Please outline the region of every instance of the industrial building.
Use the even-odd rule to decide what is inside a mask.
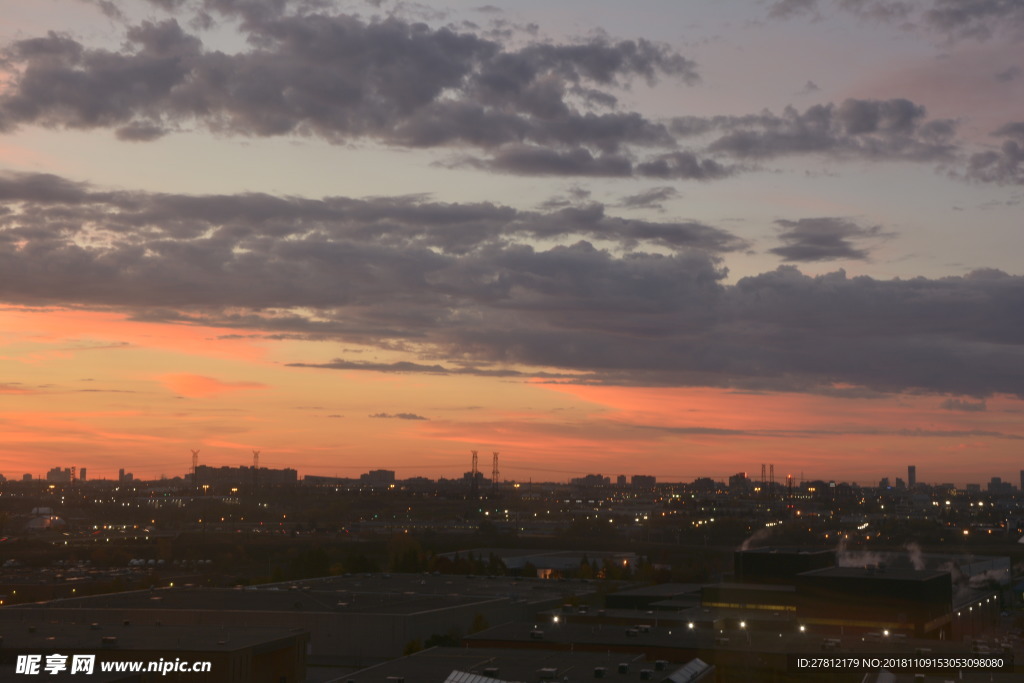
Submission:
[[[335,683],[445,683],[452,681],[471,683],[496,683],[510,681],[529,683],[537,681],[585,681],[605,679],[625,683],[636,681],[650,681],[654,683],[709,683],[715,680],[715,667],[700,660],[694,660],[683,665],[673,664],[665,660],[652,660],[634,654],[577,652],[531,651],[484,648],[453,648],[441,647],[427,650],[345,676]]]
[[[35,610],[3,608],[0,612],[0,673],[15,665],[19,655],[59,655],[70,657],[77,654],[96,655],[96,671],[82,680],[155,682],[192,681],[199,683],[301,683],[306,680],[306,654],[308,634],[304,629],[280,627],[239,627],[216,624],[179,626],[157,622],[140,624],[127,619],[114,619],[110,613],[87,612],[78,615],[86,619],[69,621]],[[99,670],[100,662],[175,662],[209,662],[209,672],[147,672],[106,676]],[[54,681],[54,675],[43,672],[40,676]],[[16,675],[2,680],[18,680],[21,676]]]
[[[805,626],[840,635],[889,632],[916,637],[957,640],[984,632],[998,617],[1001,590],[1009,583],[1010,570],[1008,558],[963,557],[917,553],[874,553],[870,556],[816,549],[782,548],[762,548],[734,553],[737,583],[706,587],[702,592],[702,606],[788,613]]]
[[[32,612],[40,619],[72,623],[127,620],[134,624],[193,626],[218,625],[229,629],[265,626],[300,628],[309,631],[309,666],[354,670],[394,658],[418,642],[421,646],[437,635],[456,638],[487,625],[533,619],[538,613],[558,607],[569,598],[585,598],[593,594],[596,587],[591,583],[417,574],[376,574],[331,577],[237,589],[179,587],[102,595],[9,607],[9,612]]]

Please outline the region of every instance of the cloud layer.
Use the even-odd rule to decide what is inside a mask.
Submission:
[[[836,0],[828,3],[817,0],[777,0],[769,6],[768,16],[775,19],[787,19],[801,15],[818,16],[819,11],[828,6],[838,8],[868,20],[895,23],[906,29],[917,29],[938,34],[949,39],[987,40],[1000,33],[1006,33],[1018,38],[1024,30],[1024,5],[1014,0],[921,0],[917,2],[906,0]]]
[[[0,96],[0,131],[28,125],[89,130],[111,128],[122,141],[147,142],[177,130],[197,127],[223,134],[251,136],[311,135],[336,143],[363,138],[413,148],[464,146],[501,152],[490,164],[505,171],[549,162],[530,160],[528,150],[559,149],[569,167],[556,172],[586,174],[620,172],[579,167],[586,152],[614,158],[625,147],[671,146],[672,138],[663,125],[617,108],[616,90],[637,79],[653,82],[661,76],[690,84],[698,80],[695,63],[663,46],[644,40],[613,41],[599,37],[575,44],[534,43],[515,49],[471,31],[447,27],[435,28],[393,17],[375,21],[328,11],[283,14],[264,3],[209,2],[204,9],[205,17],[242,17],[236,28],[249,47],[233,54],[207,47],[197,32],[189,32],[174,18],[125,27],[125,45],[119,50],[90,47],[68,35],[55,33],[16,41],[4,49],[3,69],[14,84]]]
[[[769,250],[790,262],[814,262],[844,259],[867,260],[869,256],[869,249],[856,246],[857,241],[880,239],[891,236],[883,233],[881,226],[862,227],[847,219],[826,217],[795,220],[781,220],[775,221],[782,229],[778,236],[785,245]]]
[[[119,49],[91,46],[71,35],[53,32],[14,41],[1,49],[0,76],[9,84],[0,94],[0,134],[31,125],[57,129],[110,130],[123,142],[144,143],[187,131],[251,137],[309,136],[335,144],[368,141],[399,148],[443,150],[450,155],[441,164],[519,175],[714,181],[755,170],[767,160],[808,155],[836,160],[908,161],[966,167],[959,175],[985,182],[1020,183],[1018,142],[1009,141],[1002,151],[970,153],[957,138],[957,121],[929,117],[924,106],[905,98],[847,100],[738,116],[678,116],[662,121],[622,107],[619,96],[636,82],[696,85],[700,79],[697,63],[663,45],[646,40],[614,40],[603,35],[575,42],[541,42],[519,35],[488,32],[470,23],[436,27],[394,15],[375,20],[341,12],[330,2],[246,2],[239,0],[204,0],[200,2],[153,2],[171,15],[161,20],[121,24],[124,42]],[[1017,17],[1013,9],[991,11],[974,2],[969,11],[935,0],[933,21],[977,33],[974,22]],[[899,15],[895,3],[845,1],[839,4],[858,13]],[[229,51],[209,46],[212,26],[231,33],[245,47]],[[772,13],[784,17],[814,8],[815,2],[777,2]],[[97,3],[112,16],[122,16],[112,2]]]
[[[103,191],[53,176],[7,174],[0,179],[0,297],[9,302],[118,308],[144,319],[206,323],[231,328],[346,340],[406,354],[408,365],[366,366],[341,357],[334,368],[507,376],[547,367],[551,381],[735,387],[829,392],[852,386],[878,392],[925,391],[982,397],[995,393],[1024,394],[1024,279],[991,270],[942,279],[879,280],[836,273],[811,278],[790,266],[728,284],[720,255],[747,245],[726,230],[698,223],[633,221],[607,215],[599,203],[535,213],[492,204],[442,204],[419,198],[351,199],[338,196],[315,200],[257,194],[202,196]],[[839,218],[779,221],[789,258],[857,256],[864,250],[855,241],[880,234]]]

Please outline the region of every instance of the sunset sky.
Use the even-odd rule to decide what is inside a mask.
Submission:
[[[185,474],[194,448],[208,466],[260,463],[320,475],[354,476],[381,466],[409,476],[462,476],[477,449],[489,475],[491,451],[500,452],[503,479],[563,480],[584,474],[653,474],[667,481],[761,471],[874,484],[916,465],[919,481],[965,484],[999,476],[1016,482],[1024,461],[1024,3],[987,0],[542,1],[417,3],[302,0],[5,0],[0,18],[0,472],[10,478],[75,465],[94,478],[115,477],[120,466],[144,478]]]

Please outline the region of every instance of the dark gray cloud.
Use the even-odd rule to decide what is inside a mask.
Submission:
[[[801,89],[798,94],[810,94],[819,91],[820,87],[814,82],[809,79]]]
[[[370,418],[392,419],[411,420],[427,420],[430,418],[411,413],[396,413],[392,414],[383,412],[369,415]]]
[[[995,131],[992,135],[1005,139],[1000,148],[976,153],[970,156],[964,174],[967,178],[978,181],[1002,184],[1024,184],[1024,122],[1008,123]]]
[[[863,18],[880,21],[892,21],[906,19],[912,12],[914,8],[911,3],[901,0],[836,0],[832,4]],[[786,19],[802,15],[808,15],[814,18],[820,18],[820,12],[821,6],[818,0],[775,0],[769,7],[768,16],[777,19]]]
[[[429,364],[401,361],[389,363],[350,361],[339,358],[327,363],[288,363],[288,367],[300,367],[320,369],[365,371],[400,374],[468,375],[472,376],[491,377],[558,379],[578,379],[580,375],[561,373],[539,372],[526,372],[504,368],[483,368],[470,365],[459,367],[451,367],[438,364]]]
[[[571,173],[621,175],[623,147],[672,147],[673,139],[664,126],[635,113],[616,110],[615,91],[638,79],[652,83],[661,76],[692,84],[698,77],[694,63],[663,46],[644,40],[613,41],[600,37],[573,44],[535,43],[513,48],[471,32],[437,28],[392,17],[370,21],[322,8],[326,3],[246,2],[238,0],[206,0],[186,6],[231,19],[249,47],[233,54],[208,48],[174,18],[125,27],[125,45],[119,51],[91,47],[70,36],[56,33],[14,41],[4,48],[0,68],[9,83],[0,96],[0,131],[27,125],[88,130],[111,129],[123,140],[142,142],[191,127],[244,136],[313,135],[334,143],[363,138],[412,147],[467,146],[487,149],[514,146],[491,161],[494,168],[546,168],[561,161]],[[553,149],[555,159],[532,160],[527,152],[514,152],[518,144],[529,150]],[[183,3],[159,3],[171,11]]]
[[[996,81],[1005,83],[1013,81],[1019,78],[1024,72],[1019,66],[1011,66],[995,74],[994,77]]]
[[[858,242],[890,237],[891,233],[883,233],[881,226],[863,227],[847,219],[831,217],[822,217],[793,220],[779,220],[775,223],[783,228],[778,237],[784,244],[769,251],[790,262],[817,262],[843,259],[864,260],[869,259],[869,248],[856,246]]]
[[[636,168],[637,175],[665,179],[704,180],[720,179],[735,174],[742,168],[738,166],[727,166],[708,158],[701,159],[689,152],[670,152],[653,158],[638,164]]]
[[[585,188],[577,186],[573,186],[561,194],[555,195],[541,203],[538,208],[546,210],[550,210],[582,205],[590,201],[591,191]]]
[[[124,311],[138,319],[212,325],[239,332],[334,340],[387,350],[404,363],[358,363],[339,358],[323,368],[508,376],[537,367],[553,382],[706,386],[765,391],[803,391],[834,395],[919,391],[978,399],[995,393],[1024,394],[1024,278],[993,271],[940,279],[879,280],[836,273],[811,278],[790,265],[730,284],[719,255],[745,245],[730,233],[700,223],[633,221],[607,215],[599,203],[533,213],[491,204],[442,204],[420,197],[361,199],[330,197],[317,200],[256,194],[201,196],[104,191],[56,177],[0,174],[0,301],[23,306],[66,305]],[[865,229],[839,229],[839,240],[850,239],[858,250]]]
[[[450,26],[435,27],[395,16],[371,20],[339,12],[332,3],[319,0],[156,0],[153,4],[173,14],[164,20],[124,26],[124,43],[118,50],[93,47],[70,35],[54,33],[12,41],[0,54],[0,75],[9,82],[0,97],[0,133],[28,125],[85,130],[106,129],[125,142],[144,143],[193,129],[238,136],[314,136],[335,144],[368,139],[392,146],[449,149],[457,159],[446,164],[521,175],[711,181],[755,169],[755,162],[792,155],[930,162],[950,162],[958,152],[955,121],[928,119],[923,107],[906,99],[860,100],[744,116],[678,117],[664,123],[621,108],[616,94],[638,80],[651,83],[663,77],[691,85],[699,80],[696,64],[665,46],[644,40],[614,40],[601,36],[577,43],[528,42]],[[235,52],[214,51],[178,20],[196,12],[240,35],[247,47]],[[842,6],[862,14],[898,15],[896,2],[843,0]],[[786,0],[773,6],[773,12],[784,16],[814,8],[815,2]],[[680,149],[682,139],[713,135],[699,147]]]
[[[511,146],[502,149],[486,160],[468,159],[465,163],[481,168],[523,175],[543,175],[609,177],[628,177],[633,175],[633,164],[628,158],[617,154],[604,154],[596,155],[583,148],[560,150],[536,146]]]
[[[657,187],[635,194],[626,196],[621,199],[619,203],[620,206],[632,208],[652,208],[661,209],[663,202],[673,199],[679,196],[678,192],[675,188],[668,186]]]
[[[982,412],[987,411],[987,403],[985,400],[977,401],[972,401],[954,398],[945,399],[941,404],[941,408],[952,411],[973,412]]]
[[[961,439],[965,437],[980,437],[1013,440],[1024,440],[1022,436],[1010,433],[984,430],[926,430],[918,428],[907,428],[894,430],[864,429],[843,430],[839,429],[823,430],[741,430],[699,427],[673,427],[638,425],[634,427],[643,430],[653,430],[682,435],[705,435],[770,438],[804,438],[850,436],[894,436]]]
[[[917,3],[906,0],[834,0],[827,6],[836,7],[867,20],[892,23],[908,29],[916,28],[940,34],[950,39],[963,39],[986,40],[1004,31],[1017,38],[1024,29],[1024,6],[1017,0],[923,0]],[[776,0],[768,7],[768,17],[775,19],[787,19],[799,16],[809,16],[816,19],[820,18],[821,3],[817,0]]]
[[[616,243],[626,249],[644,245],[674,249],[736,250],[746,243],[724,230],[696,222],[652,222],[607,216],[603,206],[595,203],[548,212],[527,212],[489,203],[451,204],[432,202],[418,196],[359,199],[332,197],[316,200],[258,194],[200,196],[94,191],[86,185],[46,174],[0,174],[0,197],[12,210],[0,216],[0,245],[31,238],[55,239],[71,247],[81,247],[69,234],[90,233],[82,224],[103,225],[95,231],[117,247],[138,246],[141,234],[147,236],[150,249],[184,249],[189,241],[205,236],[209,248],[267,249],[277,240],[292,240],[290,248],[301,250],[303,242],[347,242],[361,249],[384,249],[397,246],[458,253],[534,238],[585,238]]]
[[[770,5],[768,13],[770,17],[781,19],[789,18],[800,14],[817,12],[818,6],[817,0],[776,0]]]
[[[838,5],[843,9],[866,19],[878,21],[898,21],[903,22],[913,14],[914,6],[911,2],[902,0],[839,0]]]
[[[689,152],[674,152],[652,156],[636,164],[627,154],[613,153],[594,153],[582,147],[564,150],[530,145],[509,145],[499,149],[487,158],[466,158],[455,162],[452,166],[466,166],[522,175],[544,175],[598,177],[631,177],[636,176],[662,179],[695,180],[705,181],[724,178],[739,172],[743,168],[737,165],[725,165],[711,158],[700,158]]]
[[[988,39],[1003,29],[1018,32],[1024,29],[1024,4],[1016,0],[931,0],[930,7],[923,15],[927,26],[955,38]]]
[[[674,120],[671,129],[678,134],[700,135],[716,129],[725,132],[709,144],[709,151],[745,159],[766,159],[799,154],[819,154],[839,158],[850,157],[883,160],[939,161],[952,159],[956,150],[954,139],[956,125],[954,121],[943,119],[927,120],[925,108],[906,99],[876,100],[847,99],[839,105],[829,104],[811,106],[802,112],[788,106],[780,116],[767,112],[757,115],[700,119],[685,117]]]

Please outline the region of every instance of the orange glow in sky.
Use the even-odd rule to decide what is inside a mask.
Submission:
[[[996,436],[1011,427],[1021,402],[1007,398],[989,399],[979,429],[979,414],[942,409],[940,397],[903,395],[874,398],[839,398],[792,393],[765,394],[712,388],[654,388],[582,385],[536,381],[288,367],[285,363],[303,352],[303,342],[240,337],[228,331],[193,325],[134,321],[119,313],[55,309],[6,308],[2,312],[2,361],[5,381],[0,387],[5,446],[0,454],[0,471],[8,476],[39,475],[52,466],[87,466],[94,477],[112,476],[121,466],[139,476],[180,475],[186,471],[191,448],[200,448],[204,464],[245,464],[252,448],[260,449],[266,467],[296,467],[302,473],[353,476],[376,467],[396,468],[400,476],[459,476],[468,469],[468,450],[500,451],[503,476],[509,479],[562,480],[585,473],[646,474],[677,480],[755,471],[763,461],[776,464],[776,471],[805,471],[806,475],[870,482],[882,471],[895,478],[920,452],[928,455],[929,467],[944,467],[945,478],[956,478],[964,448],[1005,458],[1018,447],[1017,440]],[[309,342],[306,353],[325,353],[316,342]]]

